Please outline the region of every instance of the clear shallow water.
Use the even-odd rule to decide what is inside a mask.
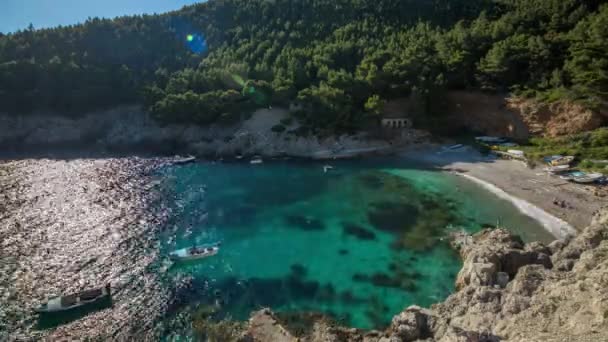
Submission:
[[[161,235],[161,254],[190,245],[222,242],[222,248],[217,256],[193,264],[172,266],[169,275],[193,277],[191,294],[184,304],[203,310],[217,310],[217,314],[245,320],[253,310],[266,306],[282,312],[320,311],[330,315],[342,322],[360,328],[377,328],[386,325],[392,316],[411,304],[426,306],[441,300],[451,293],[460,262],[456,253],[449,248],[446,237],[451,229],[464,229],[473,232],[497,223],[522,235],[525,240],[550,241],[551,237],[533,220],[518,212],[512,205],[464,179],[445,173],[418,169],[408,163],[383,160],[332,163],[334,170],[324,174],[323,164],[295,162],[275,162],[257,166],[237,163],[217,164],[204,163],[164,169],[161,173],[166,200],[173,206],[169,226]]]

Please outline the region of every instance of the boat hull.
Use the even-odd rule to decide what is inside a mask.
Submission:
[[[111,291],[109,285],[105,287],[100,289],[96,289],[101,293],[93,298],[87,299],[82,298],[82,297],[86,291],[83,292],[65,296],[54,297],[47,301],[47,303],[39,307],[34,309],[34,311],[41,314],[48,313],[53,313],[70,311],[78,308],[102,301],[111,297]],[[74,304],[68,305],[63,305],[62,300],[69,297],[73,297],[78,299]]]

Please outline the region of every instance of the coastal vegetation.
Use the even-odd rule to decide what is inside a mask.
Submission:
[[[421,102],[427,115],[436,115],[441,112],[442,94],[449,90],[460,89],[515,93],[548,101],[572,99],[592,107],[605,106],[608,96],[608,5],[603,0],[443,0],[423,1],[367,0],[310,0],[297,2],[286,0],[212,0],[166,14],[123,17],[112,20],[92,18],[80,25],[38,30],[33,28],[0,36],[0,108],[11,113],[52,110],[76,116],[86,111],[128,103],[143,103],[160,122],[206,124],[217,122],[234,122],[244,111],[275,105],[303,104],[294,116],[315,132],[354,131],[370,119],[378,116],[386,100],[413,95]]]
[[[528,157],[534,160],[541,161],[543,157],[554,155],[571,155],[577,158],[577,165],[580,169],[599,171],[605,171],[608,166],[608,128],[601,128],[596,130],[567,136],[551,138],[535,137],[531,138],[527,144],[517,148],[525,152]]]

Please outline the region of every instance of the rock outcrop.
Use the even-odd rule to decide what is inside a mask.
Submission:
[[[317,322],[309,334],[299,337],[299,341],[324,342],[351,341],[382,342],[439,341],[452,342],[541,341],[608,341],[608,210],[595,218],[593,224],[576,237],[566,241],[557,241],[547,246],[537,243],[523,244],[521,240],[504,230],[484,230],[471,238],[459,239],[458,245],[463,261],[463,267],[456,280],[457,291],[441,303],[434,305],[429,309],[412,306],[395,316],[388,330],[367,332],[335,326],[323,320]],[[270,336],[272,329],[280,329],[281,338],[272,341],[294,341],[298,339],[280,324],[269,310],[255,314],[249,323],[249,329],[243,336],[243,341],[271,341],[263,337]]]
[[[127,106],[83,115],[78,118],[69,118],[47,113],[42,113],[23,116],[12,116],[0,113],[0,144],[4,151],[13,149],[20,151],[33,149],[38,150],[53,148],[67,148],[108,151],[116,150],[125,151],[143,149],[149,152],[162,153],[188,153],[204,156],[233,156],[237,154],[247,155],[308,157],[321,159],[344,155],[349,156],[348,150],[355,154],[389,150],[394,146],[425,142],[428,138],[427,133],[415,130],[404,130],[400,136],[391,143],[381,139],[373,139],[365,134],[349,135],[324,138],[299,134],[297,123],[289,123],[282,132],[272,129],[288,117],[288,111],[280,108],[270,109],[261,109],[253,113],[250,118],[234,124],[216,124],[203,127],[190,125],[161,125],[138,106]]]
[[[589,109],[581,105],[567,101],[560,101],[552,103],[540,102],[532,99],[510,96],[493,95],[475,92],[453,91],[448,94],[447,99],[448,104],[447,109],[452,121],[456,124],[490,135],[511,137],[515,139],[526,139],[532,135],[552,137],[578,133],[596,129],[602,126],[606,119],[602,112]]]

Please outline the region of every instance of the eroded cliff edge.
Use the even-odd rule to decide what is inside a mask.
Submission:
[[[315,342],[354,341],[377,342],[426,341],[468,342],[497,341],[608,341],[608,209],[594,217],[592,225],[570,241],[556,241],[547,246],[536,242],[525,244],[517,237],[504,230],[485,230],[473,236],[461,236],[453,240],[463,259],[463,266],[456,280],[457,291],[441,303],[434,305],[429,309],[411,306],[393,318],[391,326],[385,331],[363,332],[333,325],[326,320],[317,320],[306,333],[291,331],[269,309],[255,313],[238,339],[245,341],[308,341]]]

